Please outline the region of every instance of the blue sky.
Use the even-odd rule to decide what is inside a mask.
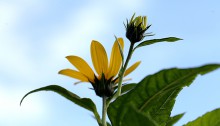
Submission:
[[[59,70],[72,67],[64,57],[68,55],[78,55],[82,57],[91,64],[90,53],[89,49],[91,40],[99,40],[106,48],[109,55],[114,39],[114,35],[123,38],[125,33],[123,23],[126,19],[131,17],[134,12],[138,15],[144,15],[148,16],[148,22],[153,26],[148,30],[156,35],[150,38],[159,38],[173,36],[179,37],[185,39],[176,43],[162,43],[153,45],[137,50],[134,54],[130,64],[140,59],[142,62],[139,68],[128,77],[132,77],[132,82],[137,82],[147,75],[152,74],[164,68],[178,67],[183,68],[198,66],[208,63],[220,63],[220,39],[219,35],[220,31],[220,9],[218,0],[196,0],[192,1],[160,0],[115,0],[107,1],[95,0],[97,1],[87,0],[76,1],[68,0],[1,0],[0,3],[0,91],[0,125],[5,126],[61,126],[77,125],[86,126],[95,126],[97,125],[90,112],[75,105],[58,95],[51,92],[42,92],[31,95],[25,99],[21,107],[19,106],[19,102],[23,95],[29,91],[40,87],[52,84],[57,84],[68,89],[82,97],[89,97],[93,99],[97,105],[99,112],[101,112],[101,99],[95,96],[94,92],[88,89],[92,85],[85,83],[75,86],[73,84],[76,80],[56,74]],[[186,114],[176,126],[182,125],[189,121],[194,119],[208,111],[220,107],[219,96],[220,69],[204,76],[199,76],[190,87],[184,88],[177,98],[176,104],[172,113],[173,115],[185,112]],[[128,41],[125,40],[128,46]]]

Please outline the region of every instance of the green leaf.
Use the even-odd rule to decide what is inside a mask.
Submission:
[[[176,68],[168,69],[163,70],[153,75],[150,75],[146,77],[140,82],[137,85],[134,89],[123,95],[119,97],[113,102],[109,105],[108,111],[108,115],[112,124],[118,124],[116,123],[120,121],[118,118],[120,108],[121,109],[126,108],[125,104],[131,104],[140,112],[147,114],[149,113],[152,118],[160,125],[165,126],[168,120],[169,120],[172,109],[175,102],[175,99],[184,86],[189,86],[193,81],[198,74],[202,75],[209,72],[214,70],[220,67],[220,65],[218,64],[208,64],[210,65],[206,65],[199,67],[195,68],[181,69]]]
[[[181,113],[183,114],[174,115],[176,116],[170,117],[170,118],[166,124],[166,126],[172,126],[182,118],[185,113]]]
[[[69,100],[78,105],[94,113],[95,117],[100,125],[101,123],[100,117],[98,113],[95,105],[91,99],[87,98],[81,98],[75,94],[71,92],[60,86],[56,85],[50,85],[48,86],[47,86],[33,90],[29,92],[21,99],[20,104],[21,105],[22,101],[23,103],[24,98],[30,94],[41,91],[52,91],[57,93]]]
[[[189,122],[183,126],[220,126],[220,108],[219,108],[217,109],[216,109],[212,111],[207,113],[202,116],[191,122]]]
[[[127,92],[133,89],[137,84],[133,83],[129,84],[126,84],[122,86],[121,92],[122,94]]]
[[[137,48],[149,45],[160,42],[175,42],[181,40],[182,40],[182,39],[174,37],[170,37],[166,38],[158,39],[147,40],[142,42],[135,47],[134,50]]]
[[[145,115],[140,112],[133,107],[133,106],[129,104],[130,105],[126,105],[126,107],[122,109],[119,109],[119,115],[118,117],[120,118],[118,123],[117,121],[117,124],[113,124],[113,126],[158,126],[154,120],[153,121],[149,115]]]

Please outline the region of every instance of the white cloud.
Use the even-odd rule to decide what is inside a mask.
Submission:
[[[136,1],[134,0],[128,1],[124,0],[120,0],[118,1],[102,1],[94,2],[83,7],[78,10],[73,9],[71,15],[68,16],[69,20],[70,21],[65,24],[70,28],[68,29],[57,29],[55,34],[57,36],[53,36],[47,40],[48,44],[48,46],[51,50],[51,57],[55,56],[58,57],[60,56],[63,57],[67,55],[70,55],[74,52],[75,55],[79,54],[83,56],[84,55],[89,55],[89,46],[92,39],[100,38],[103,37],[103,32],[106,32],[106,30],[115,30],[115,28],[113,24],[118,17],[117,12],[119,12],[123,10],[132,10],[141,6],[143,1],[141,0]],[[113,38],[114,33],[113,33],[108,36],[105,37],[107,37],[112,36]]]
[[[10,24],[16,22],[18,17],[19,17],[20,10],[17,6],[7,3],[1,3],[0,6],[0,17],[1,25]]]
[[[90,7],[85,7],[74,13],[68,17],[69,19],[69,23],[68,21],[66,25],[70,28],[66,30],[60,29],[64,31],[56,30],[59,32],[55,33],[55,34],[59,35],[55,37],[53,36],[47,41],[49,41],[48,45],[53,53],[53,56],[64,56],[72,54],[70,53],[72,52],[83,55],[86,51],[88,56],[89,52],[85,50],[89,50],[89,46],[91,41],[92,36],[100,36],[102,31],[103,30],[107,27],[109,22],[105,19],[106,16],[104,12],[100,11],[100,9],[95,7],[92,7],[88,6]],[[69,51],[72,50],[71,52]]]
[[[0,120],[0,125],[5,125],[10,126],[17,125],[17,122],[23,120],[27,121],[28,120],[30,121],[35,118],[40,117],[44,117],[47,111],[45,109],[46,106],[42,104],[42,100],[35,98],[32,102],[28,102],[22,105],[22,107],[19,106],[19,101],[24,93],[24,90],[21,90],[21,88],[17,89],[12,88],[13,86],[18,87],[22,87],[22,83],[28,82],[37,77],[35,73],[36,69],[34,62],[30,59],[29,55],[30,49],[30,44],[28,44],[26,36],[20,36],[16,33],[16,29],[18,26],[19,22],[23,20],[22,18],[25,16],[24,13],[29,8],[28,3],[22,4],[15,2],[5,1],[1,1],[0,4],[0,62],[0,71],[2,76],[0,78],[0,105],[1,105],[0,109],[1,113],[0,116],[1,122]],[[19,1],[22,2],[24,1]]]
[[[12,126],[17,124],[19,122],[17,121],[26,120],[27,122],[31,122],[34,118],[32,117],[39,117],[44,118],[42,117],[47,116],[46,112],[46,108],[45,104],[42,103],[45,103],[40,101],[40,100],[33,96],[31,102],[27,99],[26,100],[22,105],[23,106],[19,106],[20,98],[21,100],[21,95],[19,94],[23,94],[23,92],[5,88],[1,86],[0,91],[0,106],[1,104],[0,111],[1,111],[0,118],[1,119],[0,124],[3,125],[3,124],[8,126],[10,125]]]
[[[1,72],[11,74],[11,76],[15,76],[19,78],[27,78],[28,75],[32,75],[31,73],[35,72],[34,62],[30,60],[29,54],[30,50],[31,43],[28,42],[27,36],[20,36],[17,31],[16,31],[19,24],[19,22],[23,21],[25,16],[25,12],[30,11],[29,9],[35,10],[39,14],[44,12],[42,11],[46,9],[46,7],[47,3],[42,1],[33,0],[27,1],[28,0],[24,0],[20,1],[1,1],[0,4],[0,45],[1,43],[0,50],[0,60],[3,62],[0,62],[0,66],[1,66],[0,70]]]
[[[45,79],[45,77],[53,77],[53,75],[48,75],[49,71],[56,69],[58,65],[66,62],[64,58],[67,55],[77,55],[88,58],[90,60],[89,46],[92,39],[97,39],[103,37],[103,33],[107,30],[118,29],[113,27],[114,19],[118,12],[124,10],[132,10],[132,8],[137,8],[141,5],[140,0],[136,2],[130,3],[124,0],[119,1],[119,2],[114,10],[114,2],[96,2],[84,6],[78,10],[73,9],[72,14],[68,16],[69,21],[64,24],[70,28],[62,29],[59,26],[52,31],[54,36],[47,36],[43,39],[47,42],[46,48],[48,52],[43,56],[41,63],[43,64],[37,64],[34,58],[30,58],[30,54],[33,50],[27,36],[18,34],[16,30],[20,22],[24,21],[27,11],[34,11],[36,16],[40,15],[50,8],[48,2],[41,0],[23,0],[15,3],[11,2],[0,3],[0,52],[0,72],[11,79],[11,81],[16,82],[17,87],[25,85],[20,83],[34,82],[31,84],[33,84]],[[34,118],[43,117],[47,115],[46,107],[42,99],[32,98],[30,103],[27,99],[21,108],[18,104],[20,99],[25,91],[20,89],[10,89],[13,85],[8,81],[0,81],[0,100],[1,110],[0,118],[11,125],[17,125],[12,122],[12,118],[18,120],[30,120]],[[106,37],[109,37],[114,35],[113,33]]]

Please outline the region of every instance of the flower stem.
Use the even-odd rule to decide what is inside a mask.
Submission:
[[[107,107],[106,101],[107,97],[105,96],[102,97],[103,103],[103,104],[102,108],[103,106],[102,111],[102,126],[108,126],[106,125],[106,121]]]
[[[131,42],[130,45],[128,54],[125,62],[124,67],[123,65],[119,73],[119,77],[118,88],[117,95],[118,97],[121,93],[121,91],[122,83],[125,71],[127,67],[129,61],[132,55],[133,51],[134,43]]]

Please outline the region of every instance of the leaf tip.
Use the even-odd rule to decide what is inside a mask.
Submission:
[[[24,98],[22,98],[19,104],[21,106],[22,103]]]

